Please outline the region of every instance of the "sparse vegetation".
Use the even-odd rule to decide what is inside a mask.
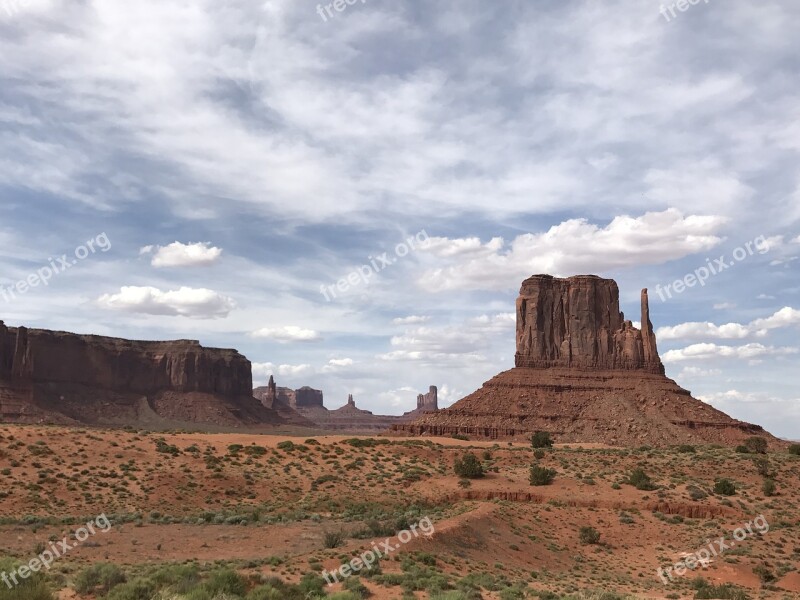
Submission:
[[[529,480],[531,485],[536,486],[541,486],[550,485],[553,481],[556,475],[556,470],[537,465],[533,465],[530,469],[530,475]]]
[[[534,449],[553,448],[553,440],[548,432],[539,431],[534,433],[531,439],[531,444]]]
[[[484,469],[478,457],[473,452],[467,452],[459,458],[457,458],[454,464],[454,470],[457,476],[466,479],[475,479],[484,477]]]

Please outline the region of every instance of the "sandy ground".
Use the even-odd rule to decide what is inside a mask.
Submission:
[[[527,582],[532,588],[562,592],[585,589],[616,590],[649,598],[692,597],[687,583],[698,574],[711,581],[736,583],[765,598],[800,598],[800,511],[795,494],[800,487],[800,458],[774,454],[767,458],[780,495],[767,499],[761,491],[762,476],[753,458],[722,449],[701,449],[695,454],[646,449],[629,451],[597,445],[559,446],[537,461],[528,445],[444,439],[390,438],[358,448],[347,442],[352,436],[318,436],[313,439],[243,434],[150,434],[143,432],[0,426],[0,516],[0,552],[22,559],[33,556],[36,545],[71,534],[85,520],[98,514],[116,515],[117,522],[107,534],[99,533],[75,548],[58,564],[69,580],[82,565],[105,561],[131,566],[186,561],[238,561],[252,571],[296,581],[311,561],[335,569],[344,554],[357,554],[382,541],[383,537],[349,538],[369,521],[401,514],[414,504],[417,517],[430,513],[437,529],[433,535],[417,537],[397,550],[397,556],[422,552],[435,555],[439,568],[455,578],[479,571]],[[737,528],[763,514],[771,530],[753,534],[706,566],[664,587],[657,572]],[[452,463],[468,449],[477,454],[488,474],[464,487],[453,473]],[[644,492],[619,482],[634,468],[644,468],[660,489]],[[528,482],[528,470],[534,461],[557,471],[553,485],[534,487]],[[721,476],[736,481],[737,495],[727,498],[709,492]],[[326,532],[345,531],[346,545],[333,551],[323,548]],[[591,526],[602,534],[599,545],[582,543],[579,529]],[[778,578],[765,590],[753,569],[762,565]],[[376,598],[400,598],[399,588],[372,588]],[[399,561],[388,561],[385,571],[400,570]],[[266,564],[270,557],[281,558],[277,566]],[[68,517],[66,525],[47,522]],[[61,598],[74,600],[66,588]]]

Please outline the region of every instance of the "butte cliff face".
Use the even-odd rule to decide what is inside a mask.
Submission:
[[[515,363],[517,367],[545,368],[558,367],[581,369],[638,370],[664,374],[664,368],[658,355],[656,342],[649,316],[649,306],[646,289],[642,291],[642,330],[636,329],[619,310],[619,291],[615,281],[594,276],[582,276],[560,279],[547,275],[536,275],[524,281],[516,305],[517,319]]]
[[[393,427],[396,432],[429,435],[463,435],[492,438],[524,438],[536,431],[550,431],[558,442],[590,442],[629,446],[646,444],[664,446],[682,443],[710,443],[737,444],[753,434],[775,439],[758,426],[735,420],[699,400],[665,376],[650,318],[647,291],[643,289],[641,297],[641,329],[635,328],[619,310],[619,291],[615,281],[592,276],[579,276],[563,279],[538,274],[523,282],[517,302],[517,315],[515,368],[495,376],[478,390],[447,409],[421,417],[412,423]]]
[[[0,320],[0,415],[4,421],[70,423],[116,425],[169,426],[182,423],[202,423],[213,426],[236,426],[280,423],[275,414],[262,406],[252,396],[251,362],[234,350],[205,348],[196,341],[147,342],[24,328],[9,328]]]

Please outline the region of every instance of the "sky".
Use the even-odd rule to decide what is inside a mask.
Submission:
[[[657,0],[484,0],[360,0],[336,5],[303,0],[136,0],[0,0],[0,318],[8,324],[140,339],[197,339],[207,346],[236,348],[252,361],[256,386],[274,374],[279,386],[322,388],[328,408],[337,408],[351,392],[360,408],[393,415],[415,408],[417,394],[437,384],[442,406],[450,405],[514,363],[514,301],[522,280],[536,272],[562,276],[592,273],[618,281],[624,313],[638,321],[640,289],[650,288],[651,314],[668,375],[705,402],[784,437],[800,440],[800,168],[799,3],[789,1],[703,0],[680,8]],[[21,293],[17,281],[35,281]]]

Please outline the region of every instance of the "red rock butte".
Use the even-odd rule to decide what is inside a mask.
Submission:
[[[762,435],[774,443],[778,441],[758,426],[738,421],[699,400],[665,375],[650,317],[647,290],[641,292],[641,329],[636,328],[619,309],[619,289],[615,281],[587,274],[564,279],[546,275],[534,275],[523,282],[516,304],[516,342],[515,367],[488,380],[480,389],[446,409],[423,416],[410,424],[394,426],[394,432],[418,435],[465,435],[478,438],[523,438],[537,431],[549,431],[557,442],[601,443],[626,446],[650,445],[663,446],[685,443],[739,444],[750,436]]]

